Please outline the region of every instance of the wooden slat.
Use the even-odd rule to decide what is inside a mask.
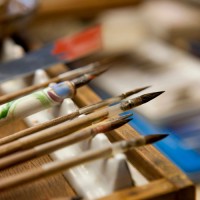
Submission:
[[[176,196],[174,192],[176,190],[172,184],[166,180],[165,179],[162,179],[154,181],[151,182],[146,185],[135,187],[130,188],[120,191],[115,192],[112,194],[103,198],[100,199],[103,200],[109,200],[113,199],[118,200],[130,200],[155,199],[155,198],[158,200],[158,199],[162,200],[166,199],[175,200],[176,198]],[[161,196],[158,198],[156,197]]]

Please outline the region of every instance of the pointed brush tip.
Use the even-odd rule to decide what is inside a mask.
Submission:
[[[153,135],[149,135],[145,136],[146,144],[150,144],[161,140],[168,136],[170,134],[151,134]]]
[[[159,92],[155,92],[149,93],[149,94],[156,97],[164,93],[166,91],[157,91]]]
[[[121,119],[125,119],[130,117],[133,116],[133,113],[129,113],[124,115],[123,116],[122,114]]]
[[[125,123],[127,123],[131,121],[132,120],[134,119],[132,118],[127,118],[125,121]]]
[[[136,89],[138,92],[142,91],[151,87],[152,86],[146,86],[144,87],[143,87]]]
[[[95,70],[94,72],[86,74],[86,78],[87,76],[86,81],[88,78],[88,81],[90,81],[94,79],[98,76],[105,72],[107,70]]]
[[[129,114],[125,115],[127,116],[120,116],[119,118],[115,118],[111,123],[112,125],[112,129],[114,129],[120,127],[125,124],[132,120],[133,119],[129,117],[133,115]]]
[[[96,78],[98,76],[106,71],[105,69],[101,70],[96,70],[90,73],[88,73],[77,78],[73,80],[72,81],[75,87],[77,88],[82,86],[88,83],[92,80]]]
[[[133,119],[131,118],[125,118],[127,119],[122,119],[118,121],[116,121],[113,127],[117,128],[122,126],[126,124],[127,123]]]
[[[160,91],[158,92],[149,93],[142,95],[141,96],[143,104],[144,103],[145,103],[159,96],[160,95],[166,91]]]
[[[144,90],[149,88],[153,86],[145,86],[138,89],[143,90]]]
[[[123,124],[127,123],[133,119],[134,118],[127,117],[129,118],[119,118],[113,123],[119,124]]]
[[[165,92],[166,91],[160,91],[156,93],[160,94],[159,95]]]
[[[134,89],[123,94],[121,94],[125,97],[123,98],[126,98],[132,95],[140,92],[144,90],[149,88],[150,87],[152,86],[146,86],[141,88],[135,89]]]
[[[150,86],[152,85],[143,87],[143,89],[147,89],[153,86]]]

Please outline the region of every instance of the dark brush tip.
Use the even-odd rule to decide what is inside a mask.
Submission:
[[[104,69],[100,70],[95,70],[94,72],[86,74],[77,78],[72,80],[72,82],[76,88],[80,87],[88,83],[95,78],[106,71],[107,71],[107,69]]]
[[[125,119],[124,122],[127,123],[132,120],[134,119],[132,118],[127,118],[129,119]]]
[[[105,72],[108,71],[109,68],[107,67],[103,67],[103,68],[96,70],[95,71],[90,73],[90,75],[92,75],[96,76],[100,75]]]
[[[127,92],[123,94],[122,94],[124,98],[128,97],[132,95],[140,92],[152,86],[145,86],[147,87],[138,88]]]
[[[155,98],[165,92],[163,91],[158,92],[148,93],[140,96],[142,100],[142,103],[145,103]]]
[[[73,83],[76,88],[80,87],[86,84],[92,80],[94,78],[92,76],[88,76],[87,74],[85,75],[84,75],[72,80],[71,82]]]
[[[71,200],[83,200],[83,197],[77,196],[73,197],[72,196]]]
[[[129,118],[133,115],[131,114],[126,114],[128,115],[121,116],[115,119],[111,122],[112,129],[114,129],[120,127],[125,124],[132,120],[132,118]]]
[[[146,144],[150,144],[158,141],[163,139],[169,135],[170,134],[151,134],[153,135],[149,135],[145,136]]]

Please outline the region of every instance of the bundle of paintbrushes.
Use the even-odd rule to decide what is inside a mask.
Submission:
[[[143,137],[138,137],[137,139],[133,139],[126,141],[117,142],[110,146],[105,147],[97,150],[95,151],[89,151],[81,155],[71,159],[62,161],[58,161],[46,164],[36,169],[30,171],[26,173],[24,173],[14,176],[2,179],[0,183],[0,191],[1,191],[18,186],[21,186],[21,184],[29,183],[29,182],[55,174],[83,163],[92,161],[98,159],[103,158],[107,158],[114,155],[118,153],[125,152],[137,147],[144,145],[150,144],[166,137],[168,135],[162,134],[158,134],[156,135],[151,135]],[[40,152],[44,151],[45,153],[45,147],[48,148],[45,146],[38,146],[38,148],[28,152],[22,152],[21,157],[19,155],[19,158],[24,157],[22,158],[27,158],[28,156],[33,154],[38,155],[36,154],[40,155]],[[56,146],[52,141],[51,146],[52,144],[52,149],[56,149],[55,146]],[[116,127],[128,121],[122,121],[118,125],[117,123]],[[111,125],[110,131],[112,128],[112,121],[110,127]],[[46,150],[46,153],[50,151]],[[96,132],[93,130],[94,132],[90,131],[93,133]],[[8,158],[7,163],[9,163]],[[72,137],[71,140],[73,140]]]
[[[71,119],[80,114],[85,113],[107,104],[112,101],[116,101],[117,98],[113,98],[108,100],[103,101],[94,105],[81,109],[78,111],[62,117],[52,120],[57,123],[49,124],[49,122],[37,126],[20,132],[15,133],[11,136],[6,137],[1,139],[1,144],[6,143],[0,147],[0,157],[10,153],[14,152],[18,150],[22,150],[30,148],[42,143],[50,141],[54,139],[59,138],[72,133],[77,130],[92,124],[96,121],[100,121],[106,118],[114,116],[131,109],[135,107],[143,104],[151,100],[159,95],[164,92],[156,92],[154,93],[148,93],[132,99],[124,101],[116,105],[108,107],[73,120],[69,122],[63,120]],[[36,132],[30,131],[32,130],[36,130]],[[83,113],[82,110],[86,110]],[[126,93],[130,94],[131,92]]]
[[[64,149],[70,152],[70,148],[75,147],[75,151],[88,143],[93,143],[94,139],[101,135],[100,133],[107,133],[108,138],[113,130],[119,128],[135,118],[130,114],[125,114],[124,112],[148,102],[160,95],[164,91],[158,92],[148,93],[135,97],[127,98],[140,92],[149,87],[136,88],[116,96],[73,110],[68,111],[63,115],[25,129],[0,138],[0,170],[7,169],[11,167],[23,165],[27,161],[45,155],[50,154],[55,161],[43,165],[35,169],[31,169],[23,173],[1,179],[0,184],[0,192],[9,189],[43,178],[62,172],[66,173],[66,170],[71,169],[66,177],[73,174],[76,167],[82,166],[89,168],[86,163],[90,162],[95,164],[96,160],[103,160],[108,164],[113,158],[114,166],[121,166],[120,162],[116,157],[122,153],[160,140],[167,136],[166,134],[154,134],[143,137],[139,136],[118,142],[105,144],[105,146],[99,139],[100,147],[95,149],[91,148],[87,148],[76,155],[71,151],[71,156],[66,159],[63,153],[58,153]],[[8,94],[0,98],[0,101],[6,103],[0,106],[0,124],[11,123],[13,119],[17,119],[26,117],[35,113],[42,116],[43,112],[37,112],[59,105],[58,109],[62,109],[62,105],[68,101],[66,98],[71,98],[76,96],[76,89],[86,84],[93,79],[107,70],[109,61],[108,59],[93,63],[87,66],[70,71],[37,85],[28,87],[12,94]],[[70,178],[69,180],[72,185],[80,184],[75,178]],[[80,185],[77,190],[83,197],[89,197],[84,192],[80,192]],[[116,172],[113,167],[113,175],[117,177],[120,172]],[[122,171],[124,173],[130,173],[126,166]],[[81,168],[78,173],[84,173]],[[93,195],[93,197],[98,197],[98,195]],[[35,91],[37,88],[42,90]],[[126,159],[122,162],[127,163]],[[52,83],[62,81],[61,83]],[[115,186],[112,191],[116,190]],[[107,195],[110,192],[106,191]]]

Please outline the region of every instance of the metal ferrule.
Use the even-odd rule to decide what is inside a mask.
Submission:
[[[141,98],[136,98],[132,100],[123,101],[121,104],[120,108],[124,111],[129,110],[141,104]]]

